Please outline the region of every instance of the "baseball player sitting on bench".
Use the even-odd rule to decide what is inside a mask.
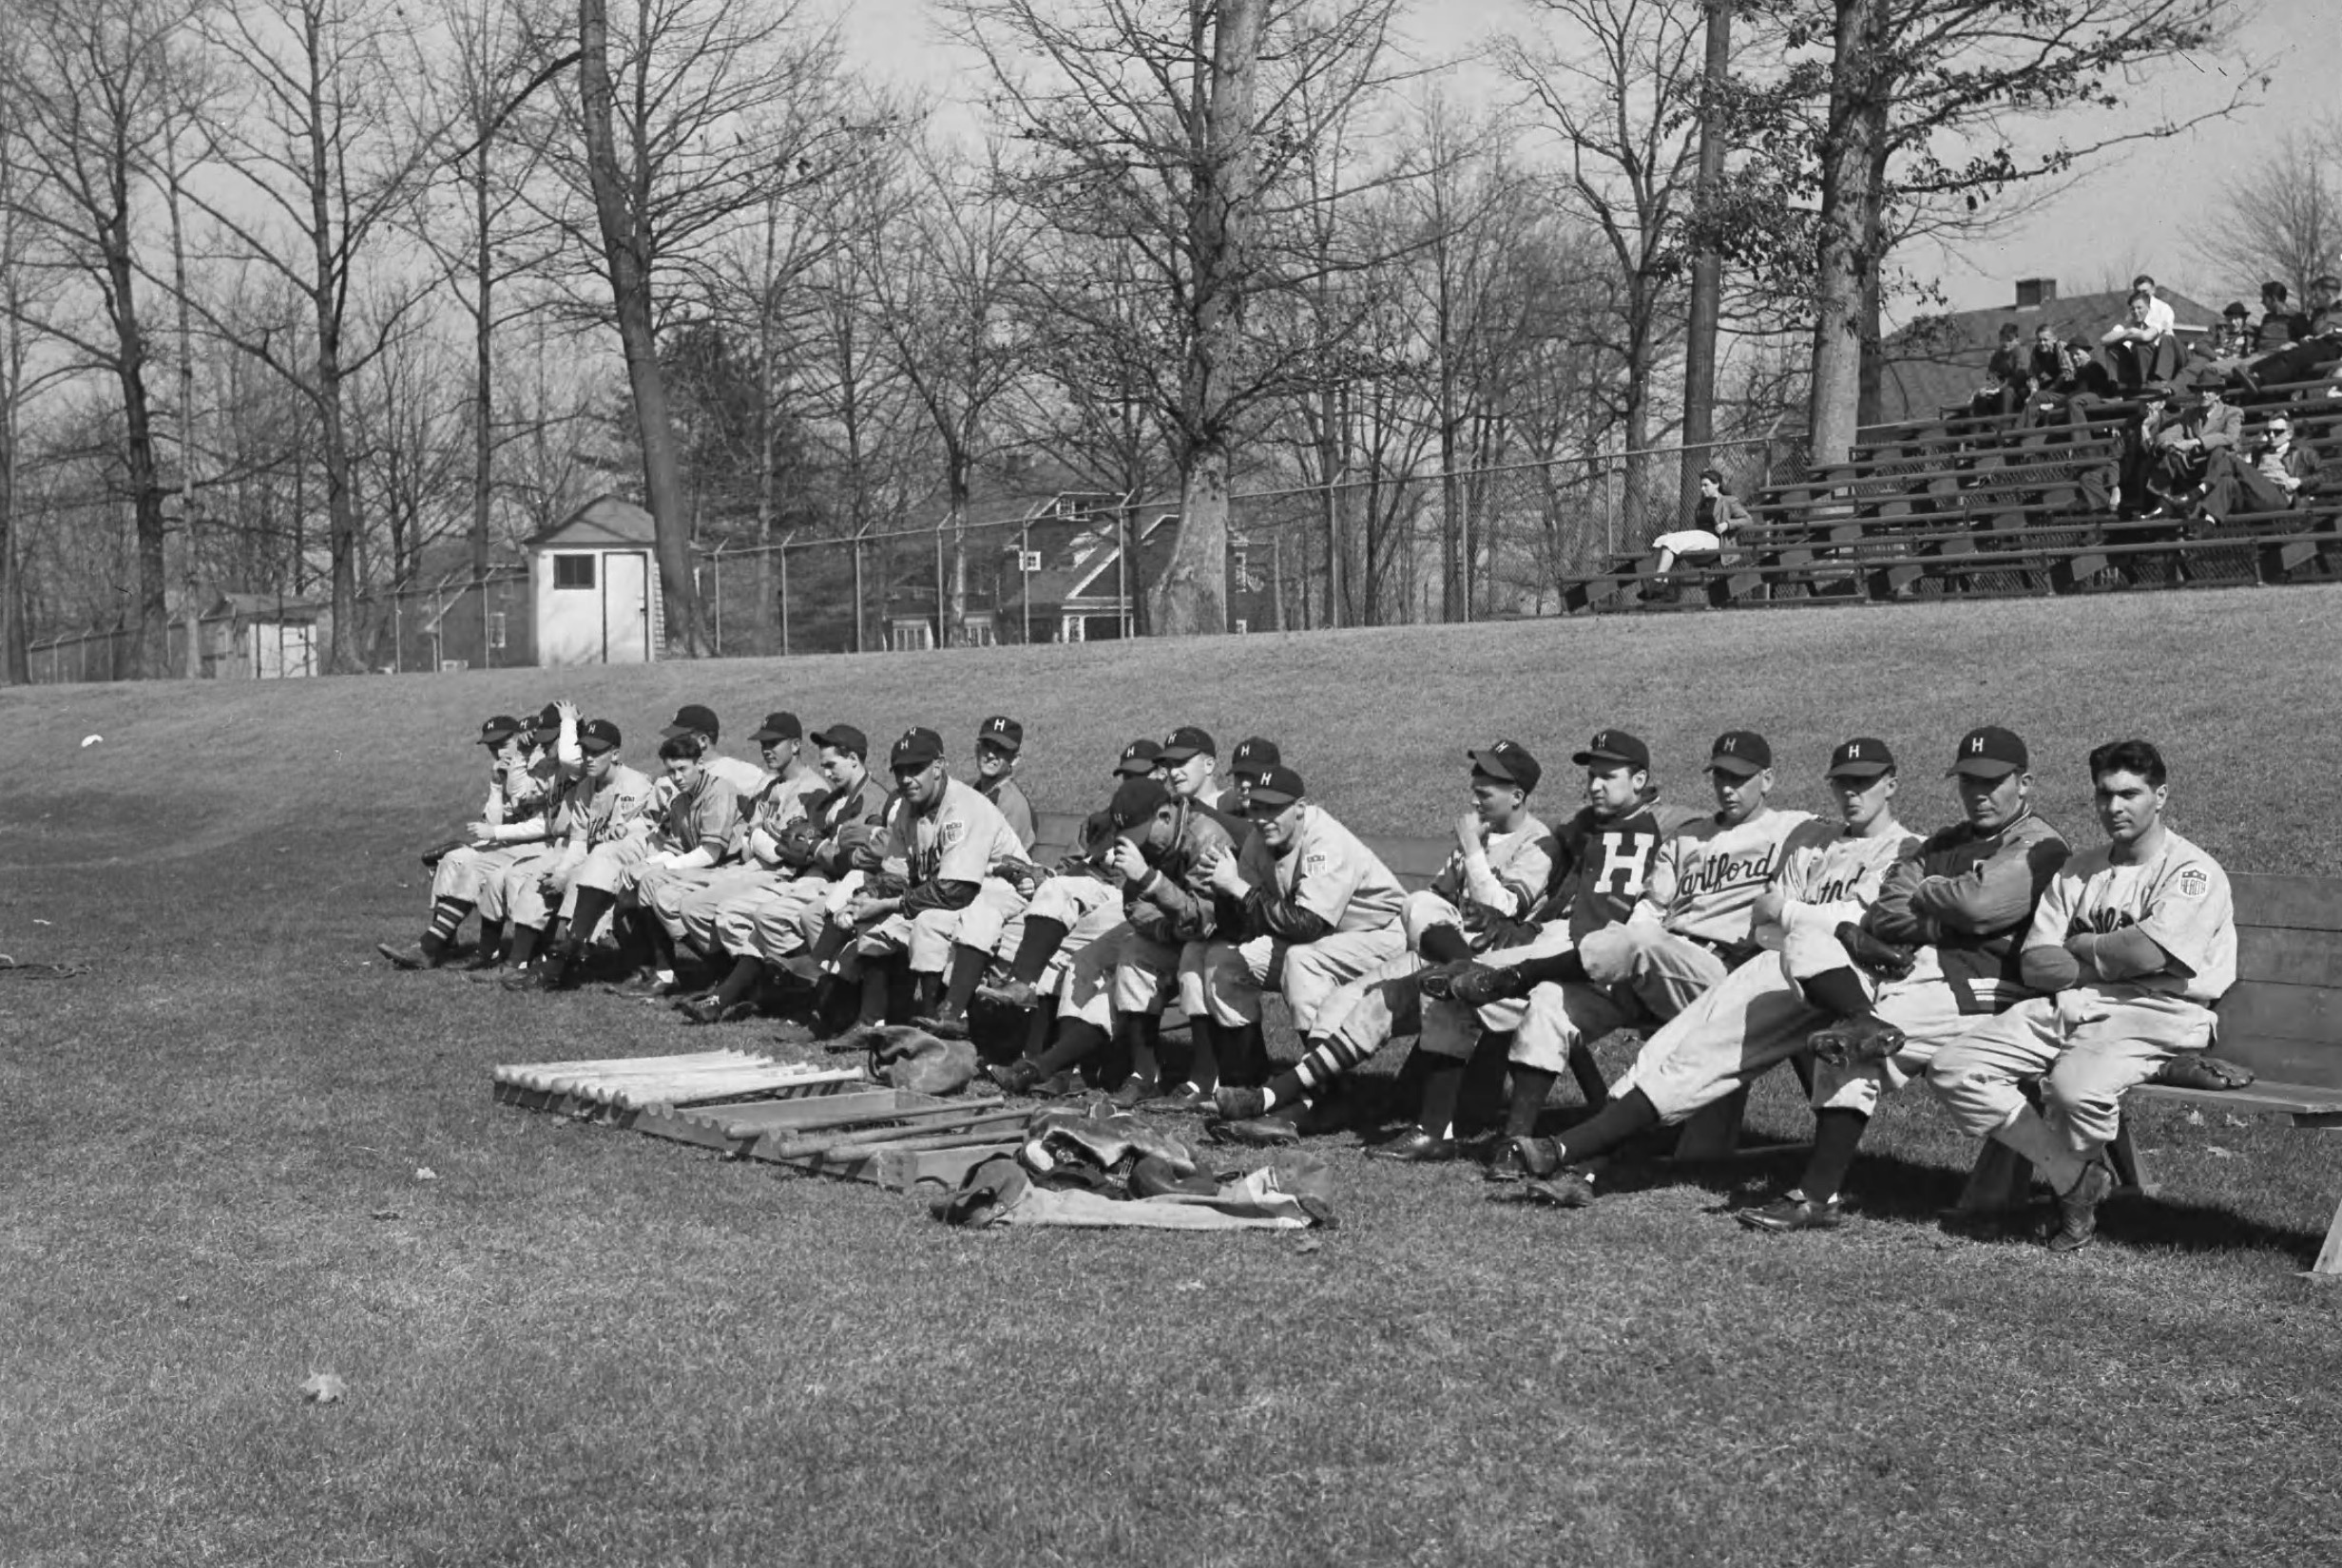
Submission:
[[[2043,994],[1984,1023],[1943,1047],[1929,1069],[1929,1085],[1964,1132],[1997,1140],[2030,1161],[2055,1193],[2059,1225],[2047,1243],[2054,1252],[2078,1252],[2094,1237],[2098,1207],[2115,1183],[2102,1152],[2119,1130],[2122,1094],[2152,1078],[2178,1053],[2203,1051],[2216,1037],[2213,1005],[2236,980],[2237,949],[2229,880],[2216,860],[2163,823],[2168,791],[2166,763],[2154,745],[2135,738],[2100,746],[2088,755],[2096,806],[2108,843],[2070,856],[2044,891],[2018,959],[2025,983]],[[2044,1108],[2035,1111],[2019,1085],[2038,1076]]]
[[[490,781],[481,817],[467,827],[463,842],[444,850],[433,866],[431,914],[417,945],[402,950],[379,944],[376,950],[398,970],[434,969],[445,961],[463,923],[480,903],[485,886],[547,839],[551,831],[553,806],[564,783],[557,744],[539,744],[535,731],[516,717],[496,715],[484,722],[478,742],[490,752]],[[482,916],[480,950],[491,955],[499,940],[501,921]],[[574,773],[574,711],[566,738]],[[559,736],[560,714],[549,707]]]
[[[1234,1091],[1264,1082],[1268,1060],[1261,1035],[1261,997],[1266,986],[1279,986],[1296,1031],[1306,1040],[1316,1038],[1323,1009],[1342,985],[1371,971],[1405,949],[1407,937],[1399,920],[1406,894],[1387,866],[1324,809],[1308,800],[1301,775],[1282,765],[1264,770],[1249,786],[1247,811],[1252,830],[1238,851],[1217,855],[1201,868],[1210,887],[1241,917],[1206,940],[1188,943],[1180,961],[1181,1002],[1194,1028],[1210,1040],[1221,1080],[1215,1100],[1229,1136],[1257,1142],[1259,1100]],[[1290,1125],[1302,1107],[1267,1106],[1267,1115]]]
[[[2006,729],[1985,726],[1961,738],[1948,775],[1955,779],[1964,819],[1932,834],[1893,867],[1862,918],[1827,933],[1809,929],[1792,949],[1804,997],[1837,1018],[1810,1038],[1816,1057],[1811,1093],[1815,1118],[1814,1151],[1797,1184],[1762,1206],[1736,1211],[1743,1226],[1776,1233],[1832,1228],[1840,1223],[1839,1191],[1881,1096],[1924,1074],[1941,1047],[1977,1021],[2030,994],[2020,974],[2019,948],[2042,891],[2070,852],[2061,834],[2031,811],[2032,780],[2025,744]]]
[[[1830,932],[1863,914],[1892,865],[1919,842],[1895,820],[1891,803],[1899,786],[1895,760],[1884,741],[1857,736],[1835,749],[1826,775],[1837,800],[1842,826],[1834,833],[1813,822],[1785,839],[1775,871],[1749,909],[1751,940],[1762,948],[1681,1008],[1647,1040],[1601,1113],[1559,1140],[1526,1138],[1521,1153],[1526,1171],[1541,1179],[1533,1195],[1568,1208],[1593,1199],[1593,1175],[1584,1167],[1650,1125],[1676,1125],[1806,1048],[1806,1035],[1831,1016],[1807,999],[1799,980],[1821,965],[1842,962]]]
[[[1243,832],[1241,798],[1236,787],[1222,791],[1219,781],[1217,747],[1210,734],[1200,726],[1182,724],[1164,739],[1158,757],[1164,770],[1164,782],[1173,794],[1191,801],[1213,813],[1234,840]]]
[[[509,911],[514,927],[511,970],[501,982],[507,989],[566,989],[594,928],[615,902],[614,877],[625,862],[607,862],[601,879],[610,885],[591,889],[591,898],[583,898],[578,879],[596,851],[647,836],[654,792],[652,780],[622,761],[619,726],[606,719],[592,719],[578,728],[583,768],[563,807],[570,827],[558,856],[515,889]],[[530,966],[541,943],[547,949],[541,963]],[[591,913],[580,920],[581,901]]]
[[[1407,895],[1400,917],[1408,949],[1340,987],[1320,1011],[1315,1036],[1305,1040],[1302,1059],[1259,1089],[1232,1088],[1217,1096],[1219,1114],[1241,1125],[1229,1133],[1244,1142],[1287,1142],[1298,1138],[1297,1118],[1303,1107],[1341,1076],[1372,1058],[1397,1031],[1422,1027],[1418,978],[1430,966],[1465,961],[1495,942],[1507,924],[1528,918],[1550,881],[1554,854],[1550,830],[1528,811],[1528,801],[1543,774],[1534,756],[1515,741],[1502,738],[1487,749],[1469,751],[1470,807],[1453,826],[1457,846],[1427,889]]]
[[[976,735],[974,790],[1002,813],[1025,851],[1028,853],[1038,832],[1031,804],[1013,775],[1021,755],[1023,733],[1021,722],[1002,715],[984,719]]]
[[[993,1080],[1009,1093],[1032,1093],[1085,1062],[1097,1060],[1099,1080],[1124,1109],[1160,1096],[1164,1076],[1159,1047],[1161,1016],[1185,945],[1213,935],[1224,911],[1203,870],[1235,848],[1211,813],[1170,792],[1160,777],[1149,774],[1124,778],[1103,814],[1107,836],[1095,856],[1114,893],[1114,923],[1073,956],[1059,993],[1055,1038],[1025,1058],[989,1071]]]
[[[1528,917],[1491,932],[1490,945],[1468,962],[1438,965],[1419,977],[1421,1028],[1416,1046],[1425,1062],[1415,1128],[1372,1153],[1377,1157],[1415,1162],[1441,1162],[1457,1157],[1456,1115],[1469,1086],[1475,1100],[1500,1089],[1526,1004],[1522,996],[1491,994],[1478,1004],[1457,998],[1450,989],[1455,977],[1472,966],[1502,967],[1566,950],[1593,930],[1628,917],[1639,899],[1665,832],[1645,742],[1623,730],[1604,729],[1571,759],[1584,771],[1584,805],[1553,838],[1549,883]],[[1510,1137],[1531,1133],[1558,1075],[1517,1064],[1505,1126],[1507,1158]],[[1597,1107],[1604,1090],[1588,1050],[1575,1068]]]
[[[1775,783],[1769,743],[1753,732],[1732,731],[1717,738],[1707,769],[1718,810],[1678,828],[1658,850],[1643,892],[1628,918],[1589,931],[1570,949],[1500,967],[1476,965],[1452,979],[1449,993],[1471,1004],[1526,992],[1529,1000],[1511,1050],[1516,1109],[1533,1095],[1535,1106],[1576,1051],[1617,1028],[1669,1021],[1758,950],[1751,933],[1755,905],[1795,843],[1833,834],[1807,813],[1773,809],[1767,802]],[[1637,1090],[1614,1097],[1561,1143],[1515,1134],[1489,1170],[1491,1180],[1550,1176],[1590,1148],[1607,1148],[1660,1119],[1648,1097]]]

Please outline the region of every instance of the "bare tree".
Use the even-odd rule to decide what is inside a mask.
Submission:
[[[1147,367],[1151,404],[1180,470],[1181,533],[1149,604],[1153,631],[1163,634],[1224,631],[1229,477],[1246,420],[1302,377],[1315,345],[1253,331],[1255,301],[1300,284],[1307,270],[1291,218],[1311,197],[1294,190],[1295,168],[1316,155],[1324,130],[1388,87],[1394,73],[1386,48],[1397,0],[1378,0],[1328,10],[1293,0],[1132,0],[1103,8],[1065,0],[947,0],[948,26],[985,60],[1006,127],[1034,149],[1009,189],[1019,201],[1062,234],[1127,242],[1144,265],[1134,285],[1146,304],[1100,297],[1091,278],[1061,270],[1038,280],[1050,310],[1102,338],[1134,319],[1160,322],[1159,338],[1126,345],[1132,363]]]
[[[358,576],[363,521],[355,493],[344,390],[392,341],[429,287],[423,280],[384,281],[370,295],[366,286],[379,242],[408,205],[437,142],[437,127],[412,118],[414,100],[400,85],[420,68],[410,22],[395,0],[240,0],[210,23],[213,44],[249,96],[211,119],[217,167],[231,178],[226,190],[189,184],[184,195],[219,230],[234,260],[282,281],[298,313],[241,314],[197,302],[212,330],[279,375],[314,406],[327,520],[332,625],[324,667],[331,673],[359,670]]]
[[[2283,280],[2299,299],[2309,281],[2342,267],[2342,120],[2331,120],[2315,129],[2290,129],[2281,134],[2272,154],[2241,168],[2223,186],[2211,215],[2191,237],[2194,255],[2220,282],[2249,300],[2260,281]]]

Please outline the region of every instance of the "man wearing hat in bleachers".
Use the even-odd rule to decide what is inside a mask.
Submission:
[[[1217,855],[1204,870],[1223,908],[1220,928],[1209,940],[1188,943],[1180,964],[1181,1005],[1213,1051],[1222,1086],[1264,1083],[1269,1064],[1261,1032],[1261,996],[1270,985],[1281,990],[1296,1029],[1306,1039],[1315,1033],[1323,1008],[1340,987],[1405,950],[1404,889],[1382,861],[1324,808],[1308,799],[1302,777],[1289,767],[1269,766],[1251,782],[1247,797],[1248,835],[1236,852]]]
[[[569,825],[558,855],[532,877],[515,887],[509,909],[515,934],[509,959],[513,972],[503,980],[507,988],[564,989],[574,983],[574,973],[586,947],[617,900],[613,887],[580,889],[578,877],[597,851],[648,838],[655,791],[651,778],[623,762],[621,731],[611,720],[592,719],[578,728],[583,769],[567,794],[563,811]],[[599,879],[613,883],[617,869],[634,858],[630,852],[626,861],[605,861],[610,871]],[[552,927],[557,908],[564,926],[555,940]],[[542,945],[547,947],[541,962],[531,967]]]
[[[2202,487],[2193,504],[2200,516],[2214,523],[2225,522],[2232,514],[2284,511],[2296,506],[2303,492],[2318,484],[2320,465],[2313,449],[2294,441],[2292,418],[2285,405],[2275,407],[2248,449],[2234,447],[2214,455],[2207,467]]]
[[[424,932],[415,946],[402,950],[379,944],[376,950],[400,970],[434,968],[444,963],[462,925],[479,904],[485,888],[549,835],[554,802],[562,783],[556,744],[537,745],[534,729],[512,716],[495,716],[484,722],[478,742],[489,751],[490,781],[480,818],[466,827],[465,841],[444,851],[433,868],[431,910]],[[491,952],[499,937],[498,922],[482,917],[481,949]],[[555,736],[560,736],[558,711],[548,708],[555,719]]]
[[[1418,978],[1430,966],[1463,962],[1492,945],[1508,923],[1527,919],[1542,900],[1553,869],[1551,831],[1529,811],[1529,797],[1542,777],[1541,767],[1525,746],[1501,738],[1486,749],[1469,751],[1470,806],[1455,823],[1456,849],[1427,889],[1407,895],[1400,917],[1408,949],[1342,986],[1322,1008],[1300,1061],[1260,1088],[1230,1087],[1217,1095],[1217,1112],[1232,1124],[1221,1135],[1243,1142],[1280,1143],[1296,1139],[1302,1107],[1341,1076],[1371,1059],[1396,1032],[1417,1026],[1421,1015]]]
[[[963,913],[999,863],[1022,862],[1026,847],[1002,813],[975,788],[950,777],[940,738],[932,730],[915,726],[896,739],[889,755],[895,791],[880,861],[887,874],[900,883],[864,883],[841,912],[855,934],[853,945],[863,977],[862,1023],[908,1022],[915,1012],[931,1014],[939,1000],[951,947]]]

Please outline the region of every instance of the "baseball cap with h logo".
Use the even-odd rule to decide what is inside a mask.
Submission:
[[[1990,780],[2025,771],[2029,766],[2028,751],[2021,738],[2005,728],[1986,726],[1972,730],[1962,739],[1947,776],[1961,775]]]

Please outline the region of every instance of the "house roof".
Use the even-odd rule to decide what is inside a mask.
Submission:
[[[2122,290],[2056,297],[2040,306],[1995,308],[1920,317],[1885,340],[1882,349],[1880,418],[1885,421],[1933,418],[1944,409],[1967,403],[1984,382],[2002,323],[2015,323],[2028,348],[2039,323],[2046,318],[2064,340],[2080,338],[2094,345],[2101,335],[2125,315],[2129,294]],[[2181,330],[2217,325],[2220,313],[2165,288],[2159,296],[2170,304]]]
[[[647,546],[656,544],[656,523],[651,513],[635,503],[606,493],[591,499],[566,519],[522,541],[523,547],[533,550],[555,548],[621,548]]]

